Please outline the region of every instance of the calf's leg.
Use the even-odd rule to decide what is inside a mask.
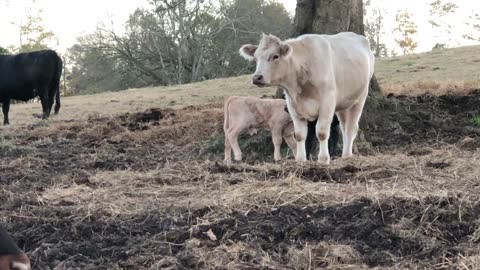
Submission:
[[[231,152],[232,150],[230,142],[228,138],[228,130],[225,130],[225,156],[224,160],[225,162],[230,163],[231,161]]]
[[[4,125],[9,125],[9,119],[8,115],[10,106],[10,100],[5,100],[2,104],[2,110],[4,117]]]
[[[272,141],[274,145],[274,160],[276,161],[280,161],[281,159],[281,151],[280,151],[283,138],[282,139],[281,128],[273,128],[272,131]]]
[[[229,129],[227,136],[228,136],[228,140],[232,149],[233,149],[234,156],[234,160],[237,161],[241,161],[242,159],[242,153],[238,143],[238,137],[242,129],[241,129],[237,127],[233,127]]]

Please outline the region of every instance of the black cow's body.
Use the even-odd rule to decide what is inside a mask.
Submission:
[[[0,55],[0,103],[2,103],[2,109],[4,116],[4,124],[9,124],[8,114],[10,105],[10,99],[26,101],[39,96],[41,101],[44,119],[49,117],[52,106],[55,98],[55,106],[54,111],[56,115],[60,108],[60,93],[59,89],[62,70],[62,61],[55,51],[49,50],[44,50],[35,52],[16,54],[18,55]]]

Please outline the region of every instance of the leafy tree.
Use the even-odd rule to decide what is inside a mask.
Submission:
[[[478,13],[473,13],[467,18],[470,19],[466,22],[467,30],[468,32],[464,34],[463,35],[462,37],[468,40],[476,41],[480,41],[480,14]]]
[[[10,54],[9,50],[0,46],[0,55]]]
[[[124,31],[120,33],[105,25],[100,25],[93,34],[81,38],[76,46],[70,49],[72,69],[70,84],[77,92],[88,91],[84,89],[122,89],[126,87],[136,87],[150,85],[167,85],[192,82],[201,80],[235,75],[246,73],[253,65],[247,65],[238,55],[238,49],[243,43],[257,41],[262,31],[275,34],[281,37],[286,37],[291,28],[291,19],[283,6],[273,1],[259,0],[235,0],[218,2],[211,0],[152,0],[151,8],[135,10],[126,23]],[[135,76],[126,77],[128,72]]]
[[[49,43],[55,40],[55,34],[51,31],[46,30],[43,25],[43,21],[41,16],[42,10],[39,10],[37,14],[28,14],[26,23],[20,26],[20,46],[18,49],[19,52],[26,52],[44,49],[49,48],[48,43]]]
[[[452,2],[445,2],[441,0],[435,0],[430,3],[430,15],[429,22],[433,29],[437,32],[435,36],[437,40],[435,47],[439,48],[440,47],[447,47],[447,43],[451,42],[450,38],[445,39],[445,37],[449,37],[451,33],[452,25],[448,23],[448,18],[452,15],[454,15],[459,6]]]
[[[370,46],[376,57],[384,56],[388,56],[388,50],[385,43],[381,43],[381,37],[386,34],[383,29],[384,17],[385,11],[384,9],[376,8],[369,9],[371,2],[366,0],[365,7],[365,16],[369,15],[365,20],[365,34],[369,40]]]
[[[414,41],[414,36],[417,32],[417,27],[412,20],[412,15],[405,10],[403,11],[398,11],[396,17],[397,26],[394,31],[398,33],[400,37],[395,39],[396,43],[402,48],[404,54],[408,54],[414,52],[418,45],[416,41]]]

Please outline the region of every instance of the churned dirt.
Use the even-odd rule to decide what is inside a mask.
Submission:
[[[151,108],[139,113],[128,113],[111,116],[92,115],[85,119],[40,121],[29,126],[2,128],[0,135],[0,219],[32,260],[35,269],[384,269],[480,269],[480,128],[473,125],[472,118],[479,114],[480,95],[479,91],[463,96],[387,97],[383,116],[385,125],[369,121],[364,130],[369,142],[361,145],[359,155],[350,159],[335,158],[330,166],[321,166],[313,162],[298,164],[290,158],[276,164],[272,160],[273,147],[266,131],[253,137],[245,135],[240,139],[246,161],[228,166],[223,163],[223,110],[221,104],[193,106],[177,109]]]

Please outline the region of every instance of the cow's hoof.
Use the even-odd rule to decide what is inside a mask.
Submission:
[[[344,155],[343,154],[342,159],[349,160],[347,159],[351,159],[355,156],[352,154],[348,154],[350,155]]]
[[[328,157],[319,157],[318,159],[318,163],[321,165],[329,165],[330,163],[330,158]]]
[[[223,164],[230,165],[232,164],[232,161],[230,160],[224,160],[223,162],[225,163]]]

